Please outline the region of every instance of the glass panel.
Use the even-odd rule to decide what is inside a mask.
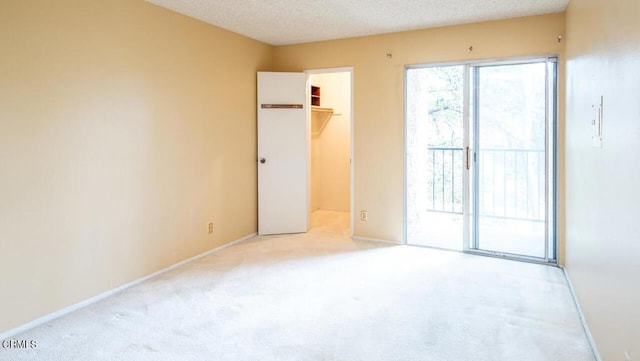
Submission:
[[[463,245],[463,179],[464,175],[463,126],[463,82],[464,66],[447,66],[415,69],[408,69],[406,74],[407,118],[407,243],[450,249],[461,250]]]
[[[522,64],[478,67],[477,83],[477,127],[476,131],[478,160],[477,169],[477,208],[478,212],[477,227],[477,245],[479,249],[534,257],[545,258],[547,208],[546,203],[546,126],[547,115],[546,63]]]

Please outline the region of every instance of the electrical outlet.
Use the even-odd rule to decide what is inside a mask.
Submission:
[[[625,361],[632,361],[632,359],[629,353],[629,351],[625,351],[624,353],[625,359]]]
[[[208,225],[208,234],[212,234],[213,232],[213,222],[209,222]]]
[[[365,210],[361,210],[360,216],[360,220],[363,222],[367,222],[368,220],[368,212]]]

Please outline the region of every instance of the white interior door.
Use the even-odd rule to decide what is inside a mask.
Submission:
[[[306,74],[300,73],[258,72],[258,90],[257,94],[258,106],[258,231],[259,235],[307,232],[308,228],[309,166],[309,136],[307,112]]]

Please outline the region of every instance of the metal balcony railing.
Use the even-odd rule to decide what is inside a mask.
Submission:
[[[430,195],[428,211],[459,214],[463,214],[463,180],[462,180],[464,164],[462,162],[463,148],[439,147],[428,147],[428,164],[427,168],[430,174],[427,182],[430,189]]]
[[[480,216],[529,221],[545,222],[545,150],[518,149],[480,149],[479,154],[479,193],[478,202]],[[449,147],[428,147],[427,183],[428,191],[427,211],[434,212],[463,214],[463,148]]]

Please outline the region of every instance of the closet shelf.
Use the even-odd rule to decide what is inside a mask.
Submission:
[[[333,108],[321,108],[323,107],[311,106],[311,131],[312,135],[318,135],[322,132],[329,120],[332,116],[334,112]]]
[[[314,106],[320,106],[320,87],[311,85],[311,105]]]

